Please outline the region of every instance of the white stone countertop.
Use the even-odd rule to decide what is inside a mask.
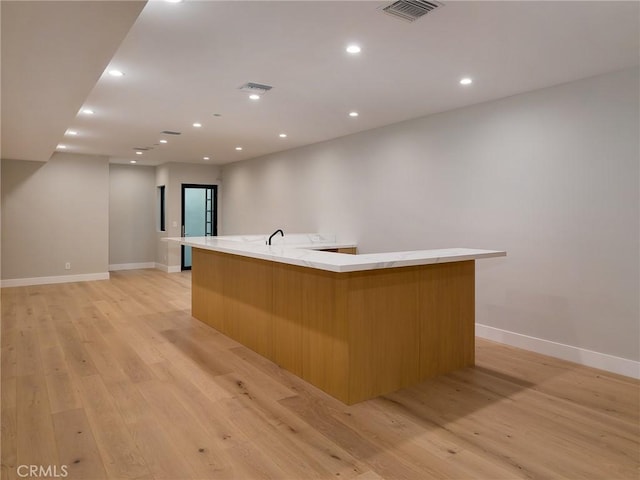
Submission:
[[[285,234],[285,237],[274,237],[270,246],[266,244],[267,235],[248,235],[205,237],[170,237],[163,240],[198,248],[305,267],[341,273],[379,269],[473,260],[493,257],[506,256],[506,251],[488,250],[465,248],[455,248],[363,254],[356,255],[317,251],[324,249],[349,248],[358,246],[355,242],[336,241],[335,235],[319,234]]]

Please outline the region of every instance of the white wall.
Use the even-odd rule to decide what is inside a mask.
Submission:
[[[170,271],[179,271],[181,262],[179,245],[162,241],[162,237],[177,237],[181,235],[181,194],[182,184],[218,185],[218,209],[219,213],[222,205],[220,199],[221,195],[220,168],[214,165],[205,165],[181,163],[168,163],[156,168],[156,186],[164,185],[166,198],[166,232],[157,232],[156,261],[160,267]]]
[[[638,68],[596,77],[449,112],[421,118],[313,145],[223,167],[224,194],[222,230],[225,234],[267,232],[281,226],[287,232],[317,231],[338,233],[339,238],[357,240],[361,252],[425,249],[460,246],[508,250],[507,258],[478,261],[476,322],[495,328],[635,361],[640,360],[639,291],[640,264],[639,149]]]
[[[57,153],[47,162],[1,160],[1,255],[3,259],[1,274],[2,286],[108,278],[108,271],[126,268],[155,266],[170,271],[180,271],[180,247],[159,241],[163,236],[180,236],[181,208],[181,184],[220,184],[220,170],[218,166],[177,163],[170,163],[157,167],[110,164],[107,157]],[[167,232],[158,232],[157,185],[166,185]],[[71,270],[64,269],[67,262],[71,263]]]
[[[56,153],[48,162],[2,160],[2,275],[3,285],[12,285],[8,280],[48,277],[82,276],[86,279],[108,276],[109,180],[108,157]],[[71,270],[64,269],[67,262],[71,264]]]
[[[155,264],[156,254],[156,236],[158,209],[156,193],[156,167],[150,167],[129,165],[111,164],[109,170],[109,264],[111,270],[134,267],[143,264]]]

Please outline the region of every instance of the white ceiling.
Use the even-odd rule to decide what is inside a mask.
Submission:
[[[2,1],[0,5],[1,25],[1,148],[2,158],[45,161],[50,157],[88,95],[146,3],[142,1],[115,2],[105,1],[88,2],[28,1]]]
[[[169,161],[186,162],[222,164],[321,141],[409,119],[637,65],[640,58],[640,2],[483,2],[444,1],[444,6],[411,24],[383,14],[378,8],[392,2],[363,1],[185,1],[176,4],[158,0],[148,2],[133,24],[142,2],[12,2],[2,1],[2,158],[48,160],[59,142],[69,146],[66,151],[111,156],[114,163],[135,159],[142,165],[158,165]],[[248,81],[273,85],[273,89],[256,102],[237,88]],[[348,43],[360,43],[363,52],[352,56],[344,51]],[[116,79],[103,72],[116,67],[126,74]],[[464,88],[458,82],[462,76],[471,76],[475,83]],[[78,115],[81,105],[96,110],[93,116]],[[178,138],[159,134],[164,129],[183,132]],[[153,147],[140,156],[134,154],[135,147]],[[65,129],[78,130],[78,137],[65,136]],[[352,109],[361,113],[356,119],[347,116]],[[168,144],[157,144],[164,137]]]

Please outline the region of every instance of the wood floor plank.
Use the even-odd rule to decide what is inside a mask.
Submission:
[[[246,384],[233,375],[227,375],[225,379],[236,385],[236,394],[233,398],[219,401],[217,408],[228,412],[231,423],[248,437],[253,439],[254,444],[280,467],[296,478],[306,478],[335,476],[342,478],[351,478],[365,470],[365,466],[345,450],[321,434],[271,396],[269,392],[255,387],[253,383]]]
[[[282,400],[281,403],[307,422],[315,429],[330,439],[337,445],[356,458],[365,459],[368,467],[384,478],[412,479],[427,478],[433,478],[418,467],[398,460],[394,452],[381,450],[375,439],[370,438],[366,433],[350,428],[337,419],[344,412],[348,413],[351,407],[332,406],[316,401],[313,397],[301,395]]]
[[[158,362],[162,362],[164,358],[159,351],[152,343],[146,342],[144,337],[140,332],[136,326],[127,326],[121,330],[121,338],[127,343],[130,348],[134,349],[136,354],[145,364],[150,365]]]
[[[153,478],[160,480],[172,480],[182,478],[197,478],[196,473],[187,460],[180,455],[176,454],[178,440],[164,426],[169,419],[158,420],[151,408],[138,389],[129,380],[111,384],[109,388],[115,403],[131,435],[143,456]]]
[[[17,424],[17,410],[16,406],[10,406],[3,404],[0,419],[0,442],[2,446],[0,450],[0,464],[1,462],[0,478],[6,480],[19,478],[17,474],[17,447],[18,443]]]
[[[152,314],[146,314],[139,317],[142,320],[155,331],[158,332],[191,328],[198,321],[192,318],[188,310],[172,310],[170,311]]]
[[[356,476],[357,480],[384,480],[383,477],[379,476],[379,475],[372,471],[368,471]]]
[[[366,409],[352,411],[338,418],[341,422],[355,430],[364,432],[368,438],[376,439],[376,444],[381,451],[393,450],[398,461],[420,466],[426,477],[433,478],[465,478],[472,474],[481,472],[488,478],[518,478],[517,473],[492,462],[487,461],[463,448],[454,436],[444,429],[435,429],[425,430],[422,425],[412,421],[410,417],[390,413],[386,405],[381,402],[369,402]],[[466,464],[465,460],[471,461],[470,465]]]
[[[102,299],[96,301],[95,304],[96,309],[107,319],[116,330],[121,330],[130,326],[129,316],[116,301],[113,301],[107,297],[107,293],[105,293]]]
[[[348,454],[314,431],[305,423],[282,408],[274,401],[269,389],[264,391],[252,383],[245,385],[235,373],[217,377],[212,380],[224,384],[228,395],[219,401],[214,401],[189,381],[186,375],[177,375],[172,364],[165,362],[154,366],[163,381],[174,383],[177,387],[174,392],[185,408],[202,423],[208,423],[213,434],[213,438],[218,440],[218,448],[225,448],[231,458],[236,460],[235,464],[239,464],[250,446],[247,442],[252,439],[253,448],[273,459],[284,456],[284,460],[295,458],[304,465],[316,465],[316,471],[329,475],[329,470],[339,473],[341,478],[351,478],[353,472],[360,472],[348,460]],[[253,478],[251,471],[237,470],[237,465],[232,478]],[[294,477],[299,478],[311,478],[309,470],[303,476],[299,470]],[[278,438],[293,437],[283,444]],[[237,413],[236,409],[245,410],[243,414]],[[259,458],[254,453],[253,464]],[[239,401],[238,396],[247,401]],[[258,419],[262,427],[258,429]],[[253,413],[247,414],[250,409]]]
[[[193,383],[190,375],[185,375],[169,361],[166,361],[153,365],[154,370],[159,378],[164,382],[174,386],[173,392],[186,410],[202,425],[207,425],[211,440],[213,449],[226,452],[229,460],[230,478],[260,478],[261,474],[265,473],[264,465],[260,461],[263,455],[257,447],[253,445],[249,438],[233,426],[226,410],[219,408],[218,400],[231,398],[232,392],[227,392],[223,395],[211,395],[208,391]]]
[[[572,363],[556,359],[550,360],[546,357],[511,347],[493,344],[489,358],[484,361],[482,344],[479,349],[479,365],[493,369],[496,373],[501,372],[529,382],[532,388],[554,396],[561,397],[592,408],[605,411],[612,416],[634,421],[639,420],[638,395],[628,395],[629,389],[637,386],[637,382],[632,379],[613,374],[605,374],[601,371],[584,367],[577,367]]]
[[[474,397],[472,391],[465,391],[448,385],[443,381],[443,377],[426,382],[415,388],[409,388],[384,397],[380,400],[388,403],[387,408],[425,428],[444,428],[455,435],[457,444],[466,450],[478,453],[509,470],[517,478],[529,476],[534,477],[552,477],[552,471],[547,468],[548,462],[541,462],[534,456],[522,455],[517,442],[521,425],[505,421],[501,414],[496,415],[496,411],[501,412],[510,408],[510,402],[503,397],[487,395]],[[483,415],[475,416],[476,411],[482,411]]]
[[[78,332],[70,319],[69,314],[60,307],[50,307],[59,341],[65,353],[65,358],[70,371],[77,376],[82,376],[95,375],[97,371]]]
[[[53,320],[48,312],[46,313],[40,314],[37,320],[37,325],[36,330],[39,348],[44,349],[50,347],[54,347],[59,345],[53,322]]]
[[[105,336],[105,340],[109,348],[112,352],[124,373],[134,383],[140,382],[153,379],[153,375],[144,361],[139,356],[135,350],[117,334],[109,334]]]
[[[17,375],[17,338],[19,334],[19,328],[4,329],[3,327],[1,334],[0,345],[0,369],[3,380]],[[4,316],[2,322],[4,326]]]
[[[160,348],[163,354],[171,355],[170,351],[175,353],[174,357],[181,357],[185,361],[197,366],[201,370],[206,372],[211,376],[223,375],[231,372],[231,368],[227,363],[226,358],[220,355],[216,355],[216,351],[200,343],[197,338],[197,332],[195,335],[188,329],[171,329],[160,332],[166,341]]]
[[[228,456],[217,447],[218,442],[209,432],[182,404],[174,392],[172,387],[157,381],[150,381],[138,385],[139,390],[158,418],[171,418],[171,422],[164,423],[164,428],[176,438],[177,449],[181,457],[185,459],[200,478],[208,478],[227,477],[231,472]]]
[[[116,407],[110,394],[99,375],[91,375],[78,378],[83,404],[106,470],[110,478],[134,479],[150,473],[145,461]]]
[[[513,409],[523,410],[536,419],[536,426],[542,426],[546,424],[569,437],[577,445],[582,445],[581,451],[586,452],[595,447],[599,452],[603,449],[609,450],[612,460],[619,456],[619,460],[628,459],[629,452],[633,452],[637,445],[637,425],[625,422],[583,405],[549,395],[538,390],[530,389],[513,393],[508,381],[501,378],[495,378],[491,379],[489,374],[473,368],[473,371],[458,372],[450,376],[446,381],[461,388],[467,387],[476,388],[480,386],[482,391],[490,390],[504,396],[509,396],[514,402]],[[539,410],[536,406],[544,403],[545,408]]]
[[[26,328],[22,328],[17,332],[16,339],[16,376],[23,376],[43,374],[43,366],[40,353],[37,329],[35,326],[35,320],[30,313],[25,312],[25,316],[22,320]]]
[[[5,377],[7,378],[2,378],[0,386],[0,404],[4,407],[12,408],[16,407],[17,402],[16,377],[12,376]]]
[[[163,302],[158,302],[158,298],[162,296],[163,292],[150,288],[150,282],[153,281],[153,273],[148,275],[143,271],[132,273],[124,271],[111,283],[118,289],[127,291],[123,301],[121,301],[121,305],[126,305],[126,310],[138,315],[157,313],[165,312],[167,299]],[[141,282],[137,281],[140,277],[145,278],[147,282]]]
[[[16,380],[16,424],[17,436],[16,441],[17,465],[59,465],[58,456],[50,410],[49,400],[44,375],[39,374],[35,375],[18,376]]]
[[[43,371],[45,375],[53,375],[65,373],[69,371],[69,368],[66,361],[65,350],[58,344],[46,347],[41,347],[40,351],[43,367]]]
[[[48,375],[45,377],[49,398],[51,413],[54,414],[65,411],[78,409],[82,407],[76,385],[67,373],[60,373],[53,375]]]
[[[67,478],[81,480],[93,479],[97,480],[108,478],[90,426],[83,408],[78,409],[62,411],[53,415],[53,419],[57,445],[61,464],[67,466]]]
[[[108,317],[101,312],[94,304],[82,306],[81,313],[81,319],[94,325],[100,333],[106,336],[116,332],[115,327],[111,323]]]
[[[22,288],[2,288],[0,291],[0,312],[2,320],[0,327],[1,332],[17,327],[19,320],[17,314],[18,306],[26,303],[26,289]]]
[[[69,478],[147,480],[360,479],[476,479],[485,480],[531,478],[613,480],[637,480],[640,469],[640,381],[476,338],[476,365],[349,407],[190,316],[190,273],[168,274],[154,270],[115,272],[105,281],[8,288],[1,289],[1,439],[2,480],[19,478],[16,469],[19,464],[56,465],[69,464]]]
[[[102,380],[108,387],[113,384],[124,380],[128,378],[121,365],[117,360],[115,352],[112,351],[104,338],[91,325],[82,325],[78,327],[85,335],[92,330],[94,331],[88,352],[90,358],[97,371],[101,376]]]
[[[0,387],[0,393],[1,397],[0,404],[2,408],[0,419],[0,455],[1,471],[0,478],[5,479],[12,479],[17,477],[17,413],[16,409],[17,405],[17,380],[15,376],[3,378]]]
[[[274,382],[273,378],[261,375],[260,370],[255,367],[252,363],[245,360],[239,355],[228,356],[228,364],[231,365],[233,374],[237,376],[239,380],[245,379],[243,383],[249,383],[255,388],[262,392],[270,399],[275,401],[295,395],[296,391],[279,382]],[[234,347],[233,353],[238,348],[244,349],[245,347]],[[252,379],[248,382],[247,379]],[[279,369],[281,367],[274,367]]]
[[[168,349],[165,353],[166,359],[151,366],[157,378],[180,387],[184,391],[194,394],[200,394],[205,395],[208,400],[215,401],[230,397],[234,394],[227,390],[216,381],[216,376],[213,377],[205,371],[193,368],[191,362],[185,362],[181,356],[175,356]]]

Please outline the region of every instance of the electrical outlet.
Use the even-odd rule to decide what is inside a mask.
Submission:
[[[71,264],[70,262],[66,262],[65,265],[65,270],[70,270],[71,268]]]

